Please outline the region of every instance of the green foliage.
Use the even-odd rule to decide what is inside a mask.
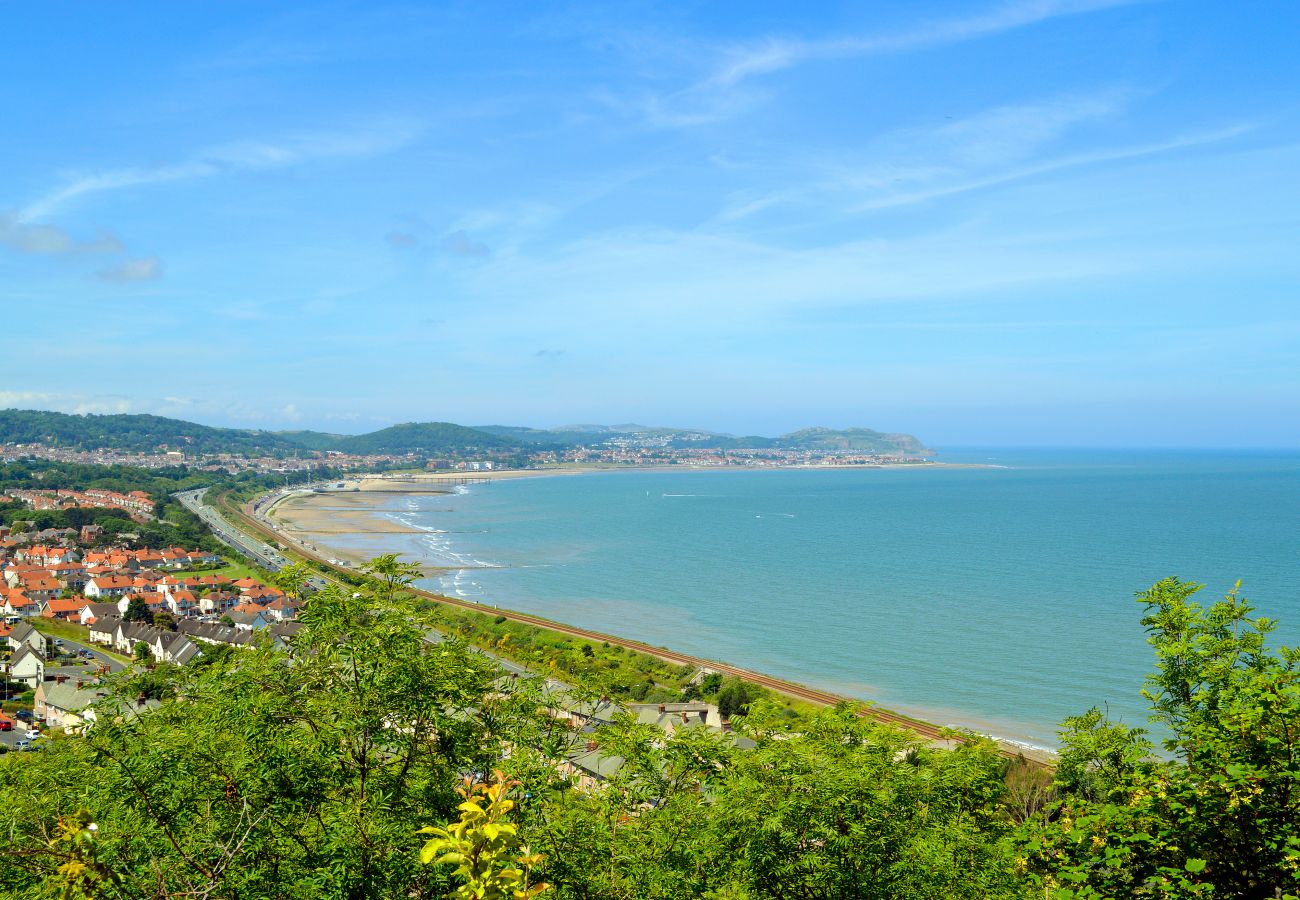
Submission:
[[[1251,608],[1235,589],[1208,609],[1190,599],[1202,586],[1170,578],[1138,596],[1158,664],[1143,693],[1152,703],[1152,719],[1171,733],[1163,746],[1172,759],[1151,760],[1143,733],[1105,720],[1096,710],[1067,722],[1057,783],[1063,794],[1048,820],[1025,829],[1025,850],[1030,867],[1046,889],[1059,897],[1282,897],[1300,894],[1300,792],[1296,762],[1300,749],[1300,686],[1296,675],[1300,654],[1288,648],[1270,651],[1265,640],[1274,623],[1250,616]]]
[[[123,896],[121,878],[110,867],[100,860],[95,840],[98,828],[86,810],[81,810],[59,820],[55,836],[50,840],[48,850],[50,855],[62,861],[48,885],[60,900],[106,900]]]
[[[91,414],[75,415],[45,411],[8,409],[0,411],[0,443],[34,443],[88,449],[112,448],[136,452],[152,452],[163,446],[198,453],[239,452],[260,452],[294,447],[291,443],[265,432],[218,428],[147,414]]]
[[[0,769],[0,896],[280,898],[524,898],[542,891],[565,900],[823,898],[1203,898],[1296,896],[1300,860],[1294,734],[1300,734],[1299,654],[1266,644],[1273,623],[1256,618],[1236,592],[1206,609],[1190,600],[1199,586],[1165,580],[1140,596],[1158,664],[1146,687],[1169,757],[1155,759],[1144,731],[1108,721],[1097,709],[1066,721],[1055,775],[1003,758],[994,743],[968,734],[951,749],[938,749],[847,704],[792,720],[786,707],[732,679],[677,677],[729,704],[736,733],[723,733],[683,722],[670,732],[619,714],[609,726],[577,728],[547,710],[610,710],[604,691],[579,684],[561,691],[541,679],[508,677],[455,633],[510,646],[512,634],[547,659],[610,667],[654,688],[665,663],[612,646],[514,630],[490,616],[441,618],[444,640],[427,639],[438,613],[408,596],[416,568],[387,555],[362,568],[357,589],[330,588],[307,597],[302,631],[280,650],[263,636],[250,649],[207,648],[195,665],[136,667],[108,679],[93,728],[49,742],[43,752],[4,754]],[[289,571],[284,586],[301,585],[301,571]]]
[[[851,707],[821,711],[794,733],[778,705],[759,700],[739,726],[758,742],[754,750],[739,750],[731,736],[697,728],[681,729],[666,739],[658,729],[624,720],[598,732],[600,751],[625,761],[604,789],[588,794],[562,791],[526,807],[525,839],[546,857],[539,871],[560,897],[874,898],[1025,897],[1007,836],[1011,827],[1000,803],[1005,765],[990,742],[980,741],[951,753],[920,747],[914,737],[861,716]]]
[[[426,864],[457,866],[453,874],[462,881],[452,895],[461,900],[527,900],[548,890],[549,886],[544,883],[530,885],[530,872],[543,858],[520,845],[517,826],[505,819],[516,804],[505,795],[520,782],[508,780],[498,770],[493,784],[475,783],[469,777],[457,792],[464,800],[457,808],[461,813],[460,819],[444,828],[432,826],[421,829],[419,833],[433,835],[420,851],[420,860]]]
[[[131,597],[123,614],[123,620],[127,622],[152,624],[153,616],[143,598],[137,595]]]
[[[60,816],[86,809],[98,825],[99,858],[124,880],[123,896],[173,896],[320,898],[443,897],[448,878],[419,865],[414,828],[422,821],[447,821],[455,813],[455,787],[464,771],[485,771],[502,758],[513,725],[527,714],[503,716],[497,711],[512,700],[492,687],[497,673],[490,661],[454,640],[431,645],[424,637],[427,626],[401,593],[399,578],[395,588],[376,579],[359,597],[334,589],[314,594],[303,616],[304,628],[287,651],[276,651],[266,641],[251,649],[205,654],[201,665],[116,676],[97,722],[84,736],[56,742],[38,754],[12,754],[1,765],[22,767],[0,775],[0,896],[36,898],[57,866],[49,855],[38,851]],[[163,700],[160,709],[137,712],[136,698],[143,692]]]
[[[736,715],[743,715],[748,712],[751,703],[761,696],[760,688],[733,676],[727,678],[721,682],[717,695],[717,702],[720,714],[725,717],[729,718]]]
[[[348,453],[373,454],[401,454],[410,453],[439,455],[458,454],[476,450],[514,450],[520,446],[519,442],[509,438],[450,423],[411,423],[396,425],[367,434],[343,438],[334,448]]]

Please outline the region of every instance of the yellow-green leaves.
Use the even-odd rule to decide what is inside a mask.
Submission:
[[[420,852],[421,863],[457,866],[453,874],[463,881],[452,896],[464,900],[527,900],[547,890],[547,884],[529,884],[530,869],[542,862],[542,856],[520,846],[516,825],[504,819],[516,804],[505,795],[519,783],[508,779],[499,770],[491,783],[475,783],[468,778],[458,792],[465,800],[457,807],[462,816],[446,828],[426,827],[417,833],[432,835]]]

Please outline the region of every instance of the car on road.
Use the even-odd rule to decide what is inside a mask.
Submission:
[[[56,648],[63,648],[64,644],[63,640],[56,638],[53,643]]]
[[[84,658],[91,659],[95,658],[95,655],[89,649],[82,649],[78,650],[78,655]]]
[[[27,751],[33,749],[33,740],[30,738],[21,738],[13,744],[15,749],[21,751]]]

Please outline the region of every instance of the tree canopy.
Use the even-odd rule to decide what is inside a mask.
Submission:
[[[795,718],[767,697],[751,698],[733,733],[686,726],[669,733],[624,714],[605,727],[577,727],[554,710],[603,702],[576,679],[566,686],[506,675],[493,659],[455,637],[430,633],[431,615],[405,593],[414,568],[385,556],[367,567],[361,590],[330,588],[307,598],[301,631],[281,646],[262,636],[249,650],[209,649],[189,667],[136,668],[110,678],[93,726],[80,735],[56,736],[41,753],[8,754],[0,763],[0,894],[9,897],[300,898],[482,897],[631,898],[886,898],[1281,897],[1296,895],[1299,844],[1293,737],[1300,729],[1295,652],[1268,648],[1269,621],[1255,618],[1236,592],[1205,609],[1190,600],[1198,587],[1170,579],[1140,595],[1158,664],[1146,687],[1156,720],[1170,735],[1160,756],[1146,735],[1091,711],[1064,723],[1060,761],[1053,774],[1007,759],[991,741],[969,734],[943,748],[864,716],[850,703]]]

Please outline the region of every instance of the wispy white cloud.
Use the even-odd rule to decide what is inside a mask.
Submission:
[[[699,86],[732,87],[751,77],[776,72],[809,61],[898,53],[963,42],[994,35],[1061,17],[1131,5],[1142,0],[1022,0],[1003,4],[975,15],[930,21],[911,29],[890,34],[811,40],[768,38],[752,44],[735,46],[725,51],[723,63]]]
[[[924,189],[885,194],[857,205],[853,211],[881,209],[917,204],[948,196],[965,193],[1068,169],[1157,155],[1199,146],[1224,142],[1248,133],[1254,126],[1247,124],[1239,124],[1216,130],[1186,135],[1159,142],[1103,149],[1092,152],[1071,154],[1020,167],[962,180],[940,183]]]
[[[372,157],[397,150],[413,141],[420,131],[413,124],[400,122],[380,125],[354,132],[299,133],[271,141],[244,140],[205,148],[187,159],[175,163],[149,167],[132,167],[75,175],[62,186],[46,194],[24,208],[17,217],[19,222],[38,222],[48,219],[73,200],[89,195],[132,187],[210,177],[230,172],[271,169],[319,159]]]
[[[854,213],[914,205],[1065,170],[1157,155],[1229,141],[1254,129],[1251,123],[1240,123],[1142,143],[1101,146],[1085,151],[1063,152],[1064,146],[1098,142],[1085,131],[1126,113],[1135,93],[1120,88],[1083,95],[1065,95],[1034,102],[1000,106],[934,126],[906,128],[886,133],[850,155],[788,164],[767,172],[767,180],[781,185],[766,191],[757,187],[728,196],[715,220],[733,224],[779,207],[808,206],[821,216]]]
[[[928,21],[909,29],[887,34],[810,39],[772,36],[722,47],[717,52],[719,59],[707,76],[674,93],[645,95],[633,104],[654,127],[688,127],[720,121],[751,107],[756,98],[743,90],[745,81],[782,71],[810,62],[904,53],[980,39],[1055,19],[1141,3],[1149,0],[1015,0],[973,15]]]

